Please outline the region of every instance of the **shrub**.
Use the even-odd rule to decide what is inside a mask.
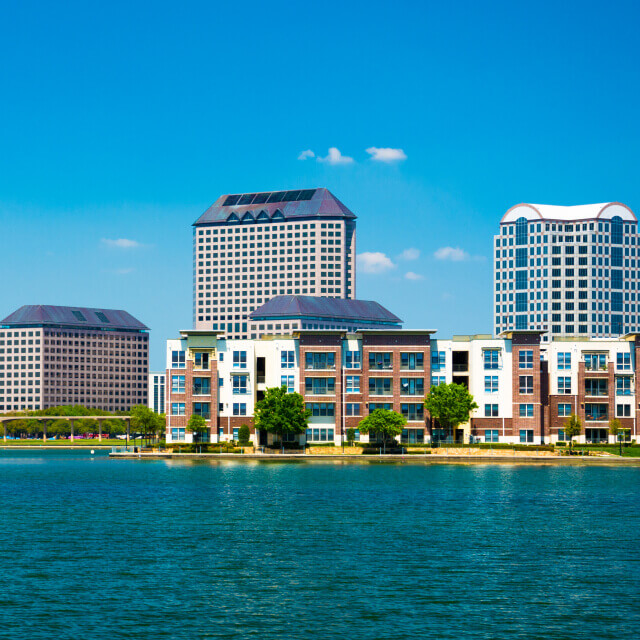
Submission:
[[[250,442],[250,427],[246,424],[242,424],[238,431],[238,438],[240,443],[245,445]]]

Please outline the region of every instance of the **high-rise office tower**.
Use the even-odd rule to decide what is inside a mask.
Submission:
[[[224,330],[228,338],[252,338],[249,328],[249,314],[273,297],[279,295],[304,295],[340,298],[355,298],[355,215],[325,188],[317,189],[223,195],[194,223],[193,248],[193,321],[195,329]]]
[[[494,328],[496,335],[506,330],[538,330],[546,332],[542,341],[561,336],[612,337],[640,330],[640,245],[636,216],[625,204],[609,203],[575,206],[560,206],[520,204],[509,209],[501,220],[499,234],[494,237]]]

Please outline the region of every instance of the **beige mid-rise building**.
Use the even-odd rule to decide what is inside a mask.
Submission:
[[[251,332],[249,314],[276,295],[302,295],[355,299],[355,215],[325,188],[317,189],[223,195],[194,223],[193,320],[195,329],[224,331],[227,337],[237,339],[256,338]]]

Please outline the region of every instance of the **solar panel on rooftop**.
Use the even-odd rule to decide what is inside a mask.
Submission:
[[[266,203],[270,193],[261,193],[256,195],[252,202],[252,204],[259,204]]]
[[[239,195],[229,195],[225,200],[223,204],[223,206],[231,206],[236,205],[241,196]]]

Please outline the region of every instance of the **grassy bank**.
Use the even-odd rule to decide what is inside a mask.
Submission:
[[[44,446],[51,447],[55,447],[102,446],[126,446],[126,440],[114,439],[109,439],[103,438],[101,442],[97,439],[81,439],[77,438],[73,440],[67,439],[49,439],[45,442],[41,439],[9,439],[4,441],[0,435],[0,447],[40,447]],[[134,441],[130,439],[129,444],[133,445]],[[134,444],[140,445],[139,439]]]

